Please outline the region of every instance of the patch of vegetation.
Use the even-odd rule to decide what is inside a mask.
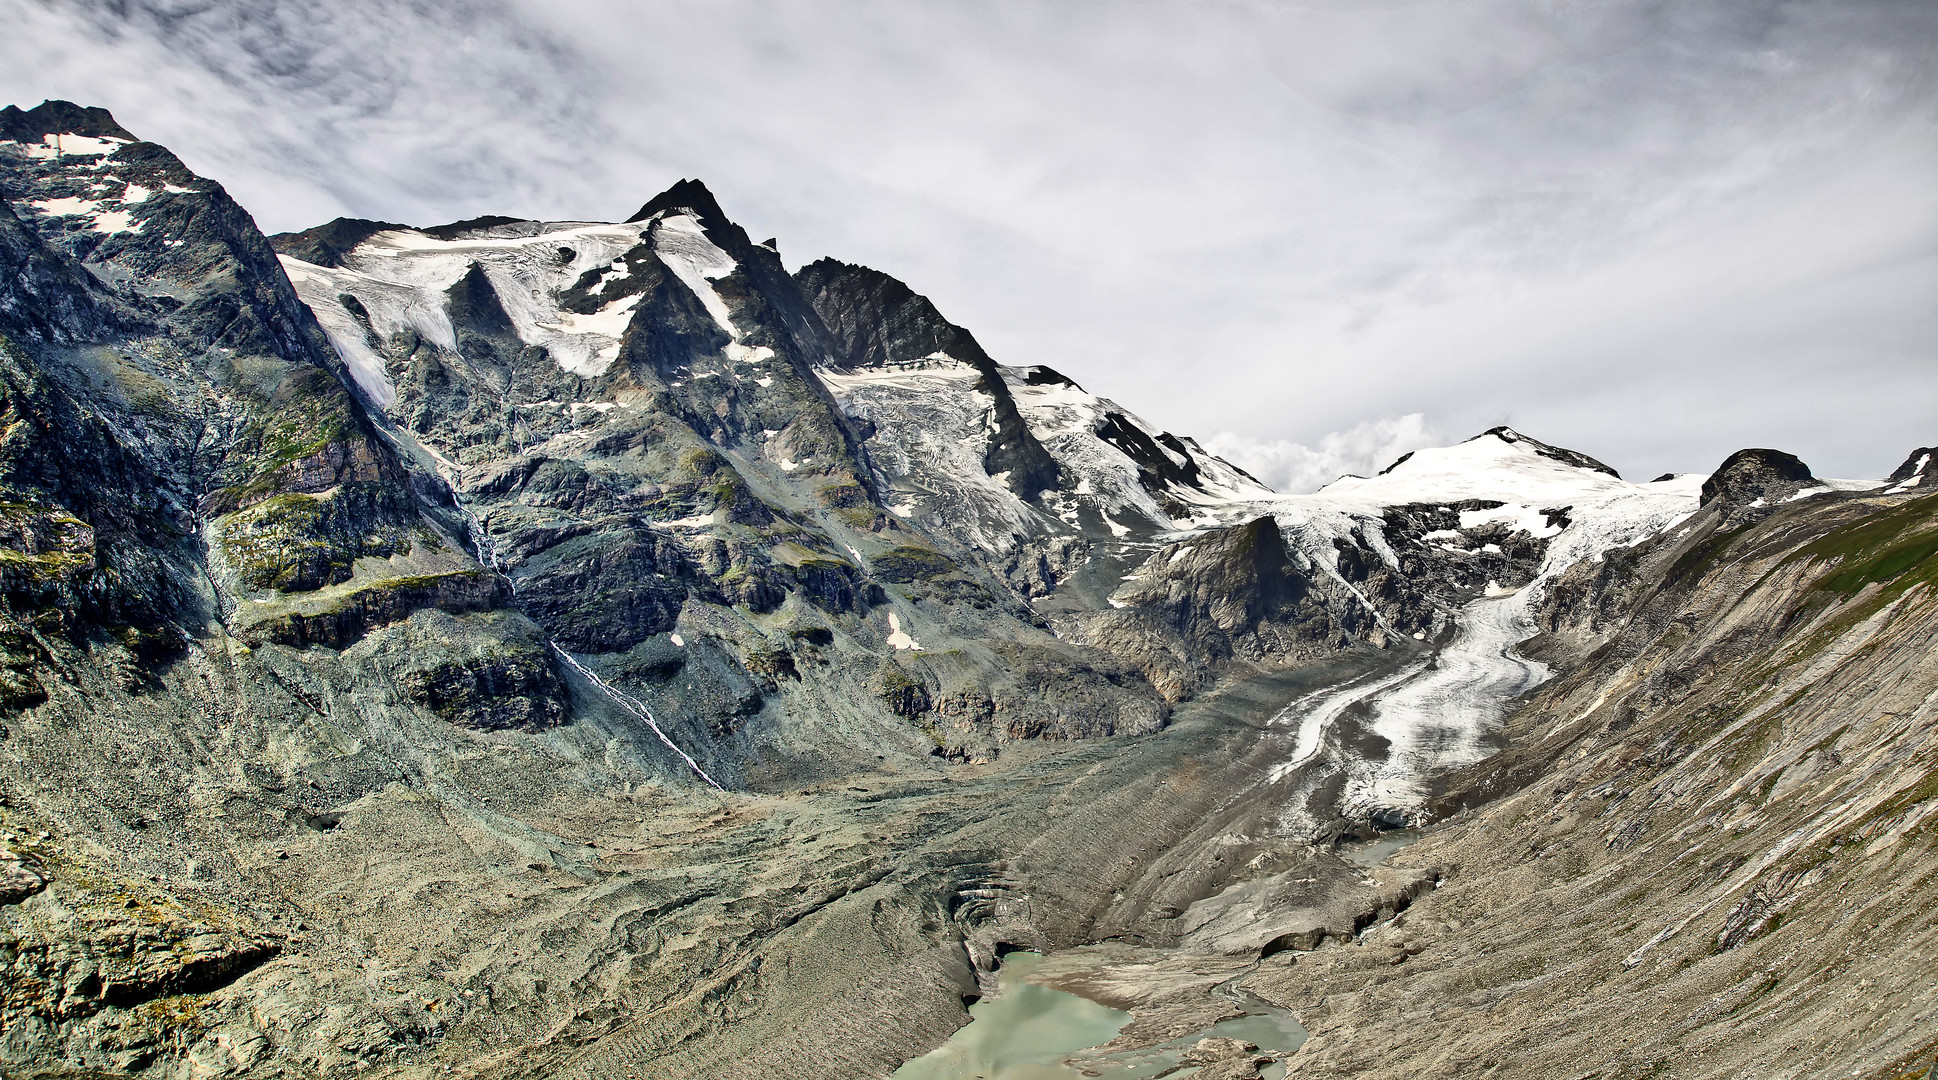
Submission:
[[[246,426],[235,441],[230,458],[247,470],[246,478],[225,487],[211,497],[218,510],[244,507],[285,490],[304,463],[325,458],[332,447],[342,445],[345,465],[366,441],[355,420],[347,394],[328,372],[308,367],[295,370],[270,394],[269,408]]]
[[[849,481],[829,484],[819,489],[816,493],[817,500],[825,507],[832,509],[861,509],[867,507],[867,493],[859,483]]]
[[[873,574],[880,580],[901,584],[935,579],[957,572],[959,568],[952,560],[933,550],[903,545],[896,547],[872,559]]]
[[[1686,551],[1664,574],[1664,585],[1673,585],[1688,579],[1698,579],[1711,571],[1723,555],[1753,526],[1746,524],[1733,528],[1718,528]]]
[[[1919,582],[1938,586],[1938,495],[1922,497],[1830,532],[1802,548],[1797,556],[1836,563],[1836,569],[1813,584],[1813,589],[1852,596],[1870,584],[1882,585],[1893,598]]]
[[[307,592],[349,579],[355,560],[367,556],[385,557],[411,551],[417,527],[392,520],[400,516],[371,485],[353,484],[326,498],[297,493],[274,495],[223,519],[217,529],[223,548],[247,588]]]
[[[1938,797],[1938,769],[1930,769],[1920,780],[1901,790],[1869,812],[1855,824],[1852,831],[1859,831],[1873,823],[1887,821],[1919,804]]]

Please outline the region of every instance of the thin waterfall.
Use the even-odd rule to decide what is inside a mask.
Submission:
[[[579,673],[616,703],[647,724],[661,741],[684,761],[700,779],[715,789],[724,793],[726,789],[719,784],[689,755],[679,747],[660,727],[645,704],[632,696],[609,685],[596,674],[577,661],[553,641],[546,641],[563,662]]]
[[[679,747],[658,725],[649,708],[635,697],[611,686],[595,673],[576,660],[548,636],[545,643],[564,662],[620,707],[647,724],[662,743],[680,757],[700,779],[716,790],[724,793],[726,789],[712,778],[695,759]],[[455,476],[447,476],[446,481],[452,493],[453,504],[468,522],[476,555],[481,563],[507,580],[516,595],[516,582],[505,573],[496,555],[495,548],[483,523],[465,503],[459,494]]]

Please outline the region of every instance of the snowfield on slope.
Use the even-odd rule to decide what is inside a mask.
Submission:
[[[408,328],[440,348],[455,353],[458,345],[445,294],[476,264],[482,269],[521,342],[544,348],[563,370],[587,378],[599,378],[611,368],[640,296],[618,297],[591,314],[566,311],[559,296],[589,271],[605,271],[591,291],[595,295],[633,270],[622,258],[643,240],[651,239],[654,254],[699,300],[716,323],[734,340],[725,350],[731,360],[757,362],[773,357],[771,350],[743,346],[726,304],[711,283],[736,271],[734,259],[708,239],[696,217],[673,212],[651,221],[618,224],[525,222],[483,230],[484,235],[445,240],[411,228],[379,232],[357,244],[338,267],[322,267],[284,255],[279,258],[302,299],[309,305],[366,396],[385,410],[395,404],[396,395],[383,362],[358,319],[338,298],[355,296],[380,341]]]
[[[1110,402],[1062,381],[1030,382],[1037,368],[997,368],[1027,428],[1061,467],[1058,487],[1040,492],[1013,491],[1006,475],[990,475],[982,464],[989,441],[996,433],[993,397],[978,386],[979,371],[961,360],[939,352],[916,362],[849,371],[817,371],[845,412],[876,426],[867,447],[893,491],[898,514],[941,529],[963,542],[997,554],[1010,551],[1021,538],[1045,533],[1084,532],[1113,539],[1141,538],[1219,523],[1218,509],[1275,496],[1272,491],[1184,439],[1184,453],[1162,443],[1165,434]],[[1136,429],[1178,468],[1196,470],[1201,487],[1169,482],[1152,491],[1141,481],[1139,463],[1099,433],[1113,422]],[[1179,522],[1166,512],[1159,499],[1197,509],[1196,516]]]

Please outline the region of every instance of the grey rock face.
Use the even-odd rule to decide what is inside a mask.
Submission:
[[[1894,492],[1917,489],[1929,490],[1938,484],[1938,467],[1933,466],[1938,460],[1938,448],[1920,447],[1912,452],[1900,466],[1892,472],[1885,482],[1886,490]]]
[[[1059,466],[1030,431],[995,364],[969,332],[945,320],[928,299],[912,292],[905,284],[881,272],[825,258],[802,268],[794,278],[828,330],[834,350],[832,366],[843,369],[888,367],[919,362],[939,353],[970,364],[982,375],[974,387],[992,399],[994,429],[984,456],[984,469],[989,475],[1007,474],[1009,486],[1029,501],[1058,486]]]
[[[17,903],[45,888],[46,881],[42,876],[13,858],[0,859],[0,904]]]
[[[1759,501],[1767,506],[1782,502],[1814,482],[1810,468],[1794,456],[1781,451],[1766,449],[1745,449],[1732,454],[1704,483],[1702,491],[1703,505],[1721,500],[1728,507],[1746,507]]]
[[[341,265],[341,258],[363,241],[380,232],[408,227],[400,224],[363,219],[337,218],[320,226],[294,233],[278,234],[269,238],[278,251],[320,266],[333,267]]]

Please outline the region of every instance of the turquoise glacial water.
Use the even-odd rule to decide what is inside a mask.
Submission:
[[[935,1051],[905,1064],[893,1074],[893,1080],[1088,1080],[1085,1074],[1063,1063],[1071,1054],[1110,1042],[1130,1019],[1130,1014],[1091,1002],[1079,996],[1028,982],[1024,976],[1045,958],[1035,953],[1016,953],[1006,957],[999,977],[1000,995],[970,1007],[971,1021]],[[1176,1066],[1181,1051],[1203,1036],[1243,1038],[1268,1050],[1290,1050],[1305,1040],[1305,1031],[1292,1016],[1240,991],[1233,991],[1235,1001],[1261,1012],[1221,1022],[1207,1031],[1155,1049],[1113,1055],[1094,1064],[1106,1080],[1144,1080]],[[1284,1077],[1284,1066],[1274,1065],[1263,1070],[1268,1080]],[[1191,1068],[1169,1074],[1183,1080],[1199,1070]]]

